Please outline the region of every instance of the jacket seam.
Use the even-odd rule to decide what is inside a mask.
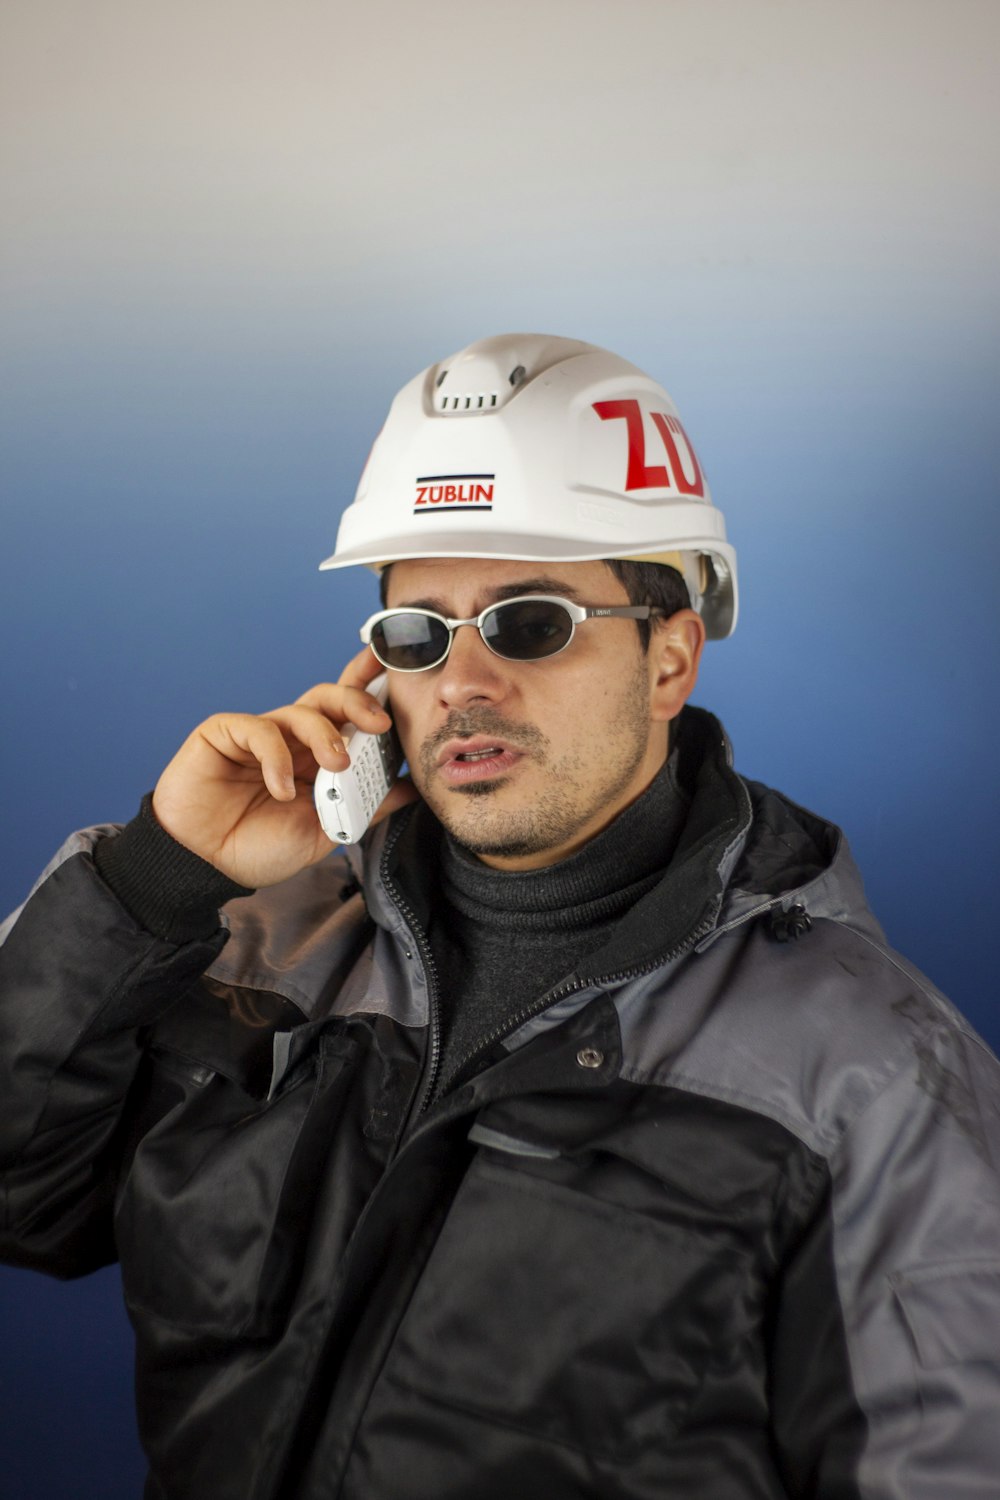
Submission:
[[[316,996],[310,996],[293,983],[276,981],[275,976],[258,972],[244,973],[222,967],[214,963],[205,972],[205,978],[238,989],[251,990],[258,993],[276,994],[290,1001],[304,1011],[305,1018],[309,1018],[310,1008],[315,1006]]]
[[[589,1197],[562,1183],[553,1183],[542,1177],[533,1177],[524,1166],[518,1168],[503,1160],[482,1162],[478,1174],[481,1179],[498,1181],[504,1189],[548,1205],[566,1204],[573,1212],[605,1224],[619,1225],[623,1219],[629,1224],[630,1232],[636,1232],[656,1243],[666,1242],[674,1246],[694,1243],[698,1238],[690,1230],[661,1224],[636,1209],[623,1205]]]
[[[710,1081],[679,1070],[672,1070],[662,1073],[623,1065],[619,1076],[629,1082],[641,1086],[686,1091],[707,1098],[744,1107],[774,1121],[785,1128],[798,1140],[822,1156],[822,1133],[817,1130],[810,1131],[803,1120],[792,1117],[788,1112],[757,1095]]]
[[[850,1116],[836,1132],[813,1126],[806,1120],[793,1117],[788,1111],[758,1095],[711,1081],[680,1070],[670,1070],[665,1073],[647,1072],[623,1063],[619,1076],[636,1085],[687,1089],[701,1096],[752,1108],[787,1128],[793,1136],[830,1161],[841,1149],[846,1138],[870,1109],[874,1107],[905,1071],[908,1058],[912,1057],[914,1042],[948,1029],[948,1015],[939,1015],[906,1038],[884,1063],[884,1075],[868,1097],[853,1108]]]
[[[976,1042],[990,1055],[994,1055],[985,1042],[974,1033],[964,1019],[937,989],[937,988],[896,955],[891,948],[879,942],[862,930],[835,918],[839,926],[854,934],[857,938],[871,948],[893,969],[934,1006],[935,1013],[935,1023],[928,1022],[927,1030],[934,1024],[947,1026],[961,1032]]]

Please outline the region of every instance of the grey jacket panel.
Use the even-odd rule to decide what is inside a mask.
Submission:
[[[207,975],[211,980],[241,989],[270,990],[292,1000],[309,1020],[329,1015],[372,1014],[390,1015],[402,1025],[413,1027],[427,1025],[429,1006],[426,976],[414,956],[414,940],[396,908],[387,900],[377,879],[372,878],[362,898],[355,874],[360,865],[357,847],[337,852],[286,881],[229,905],[230,941]],[[374,830],[367,848],[368,863],[377,869],[388,826],[384,823]],[[376,924],[373,944],[357,952],[372,936],[372,919]]]
[[[906,962],[873,940],[829,872],[811,887],[850,919],[843,922],[820,918],[796,944],[776,945],[761,922],[734,928],[676,967],[668,996],[652,976],[632,982],[616,998],[622,1025],[625,1079],[691,1091],[753,1110],[779,1122],[827,1161],[832,1183],[833,1247],[855,1390],[870,1430],[860,1475],[865,1500],[939,1500],[953,1496],[995,1497],[1000,1461],[1000,1063],[941,995]],[[808,901],[809,886],[793,894]]]
[[[1000,1220],[1000,1124],[996,1112],[1000,1073],[995,1060],[959,1029],[940,1023],[916,1033],[897,1074],[852,1126],[832,1162],[836,1196],[835,1249],[857,1393],[869,1417],[871,1440],[861,1471],[867,1494],[921,1500],[953,1495],[995,1496],[1000,1467],[997,1430],[1000,1413],[1000,1241],[997,1230]],[[980,1105],[992,1096],[991,1121]]]

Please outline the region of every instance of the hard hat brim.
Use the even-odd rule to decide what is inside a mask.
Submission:
[[[593,541],[569,548],[565,537],[532,536],[530,546],[525,546],[525,537],[492,533],[479,546],[470,544],[467,530],[395,537],[391,547],[376,550],[365,546],[339,550],[319,564],[320,572],[352,566],[366,566],[378,573],[393,562],[441,557],[480,560],[498,559],[542,563],[605,561],[613,559],[656,562],[675,567],[678,550],[706,556],[711,564],[715,582],[705,595],[702,611],[709,639],[723,639],[732,633],[737,620],[737,600],[734,585],[736,559],[733,547],[717,538],[701,538],[665,549],[662,542],[650,540],[650,544],[619,552]]]

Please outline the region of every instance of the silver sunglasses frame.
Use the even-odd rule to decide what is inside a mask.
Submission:
[[[448,659],[457,627],[467,625],[475,626],[488,650],[502,660],[521,662],[546,661],[566,650],[573,640],[577,625],[589,619],[602,618],[626,618],[642,620],[668,613],[658,606],[641,605],[598,607],[578,605],[560,596],[540,594],[530,594],[501,600],[490,605],[475,617],[453,619],[428,609],[417,607],[397,607],[380,611],[370,617],[360,628],[360,637],[363,643],[371,648],[379,661],[388,670],[411,674],[429,670],[441,665]],[[505,606],[529,602],[555,603],[566,611],[571,621],[571,632],[565,643],[554,651],[538,658],[509,657],[496,650],[483,634],[483,623],[490,614]],[[425,666],[409,668],[392,667],[380,658],[371,641],[373,629],[384,619],[405,614],[427,617],[443,623],[449,632],[447,645],[441,657]]]

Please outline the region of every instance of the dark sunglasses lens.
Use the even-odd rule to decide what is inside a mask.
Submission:
[[[563,649],[572,637],[573,621],[563,606],[553,602],[525,600],[500,604],[487,615],[482,628],[485,641],[497,654],[512,660],[532,660],[545,658]]]
[[[379,660],[386,666],[396,670],[409,671],[425,669],[439,662],[447,652],[450,632],[441,620],[417,613],[401,613],[382,620],[373,627],[371,634],[371,646]]]

